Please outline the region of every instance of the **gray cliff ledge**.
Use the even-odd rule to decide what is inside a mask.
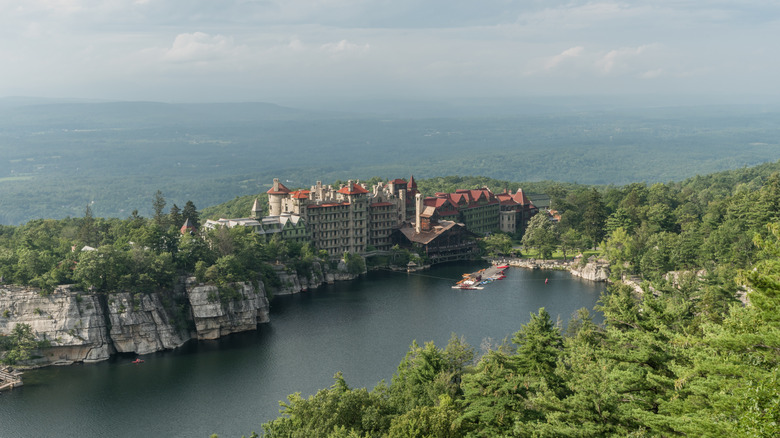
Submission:
[[[176,348],[193,339],[199,340],[214,339],[234,333],[255,330],[258,324],[269,322],[269,296],[291,294],[315,288],[325,283],[356,278],[346,272],[346,266],[341,266],[334,272],[316,262],[310,272],[300,273],[283,265],[273,266],[281,281],[281,287],[267,289],[262,281],[233,284],[230,299],[222,300],[218,286],[197,283],[194,277],[182,278],[173,289],[149,294],[124,292],[105,295],[76,290],[71,286],[60,286],[51,294],[43,295],[35,288],[0,284],[0,334],[9,335],[17,324],[29,324],[39,341],[48,340],[51,346],[33,354],[37,357],[26,364],[30,366],[65,365],[77,362],[94,362],[106,360],[114,353],[146,354]]]

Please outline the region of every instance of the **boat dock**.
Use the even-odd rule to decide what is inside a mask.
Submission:
[[[8,389],[12,389],[23,385],[20,372],[12,371],[8,369],[3,369],[5,370],[0,370],[0,391]]]
[[[463,279],[457,282],[453,289],[480,290],[484,289],[483,286],[497,280],[505,278],[504,270],[508,268],[508,265],[492,265],[486,268],[473,273],[463,275]]]

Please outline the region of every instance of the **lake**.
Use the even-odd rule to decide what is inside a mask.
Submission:
[[[271,302],[271,323],[260,325],[257,331],[232,335],[216,341],[191,342],[180,349],[143,356],[144,364],[131,364],[136,355],[119,355],[106,362],[39,369],[25,372],[24,387],[0,394],[0,437],[58,436],[63,437],[144,436],[207,437],[215,432],[222,438],[248,436],[252,430],[260,432],[262,423],[278,416],[279,402],[295,391],[307,396],[332,384],[334,374],[341,370],[350,387],[372,387],[382,379],[389,382],[396,368],[414,340],[421,344],[430,340],[443,349],[453,332],[478,349],[486,338],[494,344],[518,330],[541,306],[565,324],[577,309],[594,307],[605,285],[579,279],[564,271],[533,271],[510,267],[506,279],[484,286],[484,290],[455,290],[450,287],[464,274],[487,266],[479,263],[454,263],[413,274],[375,270],[359,279],[326,286],[296,295],[275,297]]]

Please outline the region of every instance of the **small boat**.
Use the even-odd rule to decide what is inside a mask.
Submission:
[[[141,358],[136,358],[132,363],[136,364],[143,363],[144,363],[144,360],[140,359]]]
[[[501,269],[505,269],[509,268],[509,265],[499,265],[501,266],[496,266],[496,268]]]

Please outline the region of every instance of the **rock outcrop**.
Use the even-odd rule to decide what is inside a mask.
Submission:
[[[0,286],[0,333],[9,334],[17,324],[29,324],[39,340],[48,341],[52,347],[42,350],[41,356],[32,361],[35,365],[68,364],[75,362],[95,362],[108,359],[115,350],[108,334],[105,315],[102,310],[98,296],[93,294],[84,294],[67,286],[59,287],[49,295],[40,295],[36,289],[13,286]]]
[[[511,266],[529,269],[558,270],[567,270],[573,275],[588,280],[598,282],[604,282],[609,281],[609,264],[605,261],[592,258],[584,264],[580,263],[582,258],[578,257],[571,261],[551,260],[525,259],[509,259],[493,260],[492,262],[496,264],[507,264]]]
[[[293,294],[319,287],[324,283],[332,284],[337,281],[345,281],[354,280],[359,275],[350,274],[344,261],[341,259],[335,269],[317,262],[312,263],[311,268],[306,271],[297,271],[293,268],[282,264],[273,265],[274,272],[279,280],[279,286],[275,287],[269,285],[268,288],[272,296]]]
[[[111,323],[110,336],[117,352],[126,353],[146,354],[167,349],[173,349],[181,346],[191,338],[186,328],[186,322],[177,324],[164,308],[160,294],[126,293],[117,293],[109,296],[107,300],[108,315]]]
[[[610,272],[608,263],[601,261],[589,261],[583,266],[578,263],[573,263],[570,268],[570,271],[572,275],[580,277],[587,280],[598,282],[604,282],[608,281]]]
[[[215,285],[197,284],[194,277],[184,278],[171,290],[158,293],[121,293],[97,294],[76,290],[69,286],[60,286],[52,293],[47,295],[34,288],[0,285],[0,334],[8,335],[17,324],[29,324],[39,341],[49,341],[51,348],[42,349],[29,365],[39,366],[107,360],[114,352],[145,354],[179,347],[191,339],[215,339],[229,334],[256,329],[258,324],[269,322],[269,303],[265,286],[262,281],[235,284],[221,289]],[[316,288],[326,282],[352,280],[358,276],[349,273],[343,260],[335,269],[315,261],[305,273],[279,264],[274,266],[274,272],[278,278],[279,287],[269,288],[272,295],[290,294]]]
[[[252,284],[244,283],[233,285],[229,295],[226,290],[220,291],[218,287],[213,285],[196,285],[194,277],[188,279],[187,292],[193,315],[198,339],[216,339],[222,336],[243,331],[255,330],[258,323],[269,322],[269,304],[262,284],[256,289]]]

